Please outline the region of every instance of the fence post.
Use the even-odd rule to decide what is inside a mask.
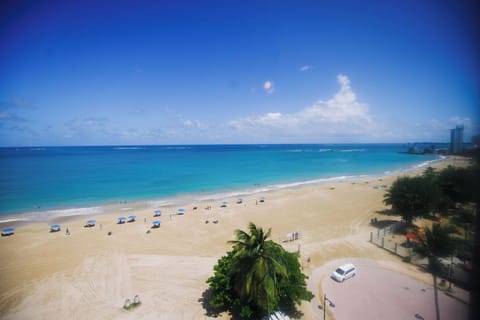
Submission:
[[[380,230],[381,229],[377,229],[377,240],[379,238]]]
[[[370,242],[373,242],[373,232],[371,232],[370,235]]]
[[[395,245],[394,250],[395,254],[397,254],[397,244],[395,241]]]
[[[384,246],[384,237],[382,237],[382,249]]]

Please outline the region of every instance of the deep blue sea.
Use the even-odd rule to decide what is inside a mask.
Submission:
[[[373,144],[297,145],[203,145],[181,146],[131,146],[19,148],[0,148],[0,211],[1,215],[46,210],[58,210],[96,206],[122,201],[157,200],[192,194],[207,195],[219,193],[250,192],[316,180],[364,175],[374,175],[407,169],[438,158],[438,156],[421,156],[398,153],[407,149],[404,144]]]

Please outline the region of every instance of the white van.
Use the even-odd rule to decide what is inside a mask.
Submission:
[[[357,271],[356,267],[354,265],[350,263],[351,264],[346,264],[338,267],[332,274],[331,277],[335,280],[339,282],[342,282],[347,279],[351,277],[356,276],[355,275]]]

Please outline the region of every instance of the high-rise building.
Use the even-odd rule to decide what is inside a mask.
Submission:
[[[464,126],[462,125],[457,125],[455,129],[451,129],[451,137],[449,149],[449,153],[454,154],[459,154],[463,152],[463,134]]]

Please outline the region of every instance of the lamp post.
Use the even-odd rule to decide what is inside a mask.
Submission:
[[[326,318],[326,301],[328,301],[331,308],[335,307],[335,304],[331,300],[327,298],[326,293],[324,293],[323,306],[323,319],[325,320]]]

